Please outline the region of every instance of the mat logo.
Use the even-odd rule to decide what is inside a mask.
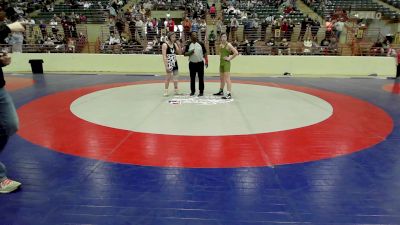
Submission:
[[[221,99],[221,97],[215,96],[191,97],[193,96],[185,95],[181,95],[183,96],[175,96],[171,99],[167,101],[169,102],[167,103],[175,105],[188,104],[208,105],[225,104],[230,103],[234,101],[233,99]]]

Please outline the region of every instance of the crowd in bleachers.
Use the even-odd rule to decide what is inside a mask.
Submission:
[[[399,9],[400,9],[400,0],[382,0],[385,2]]]
[[[307,5],[317,13],[324,18],[331,17],[335,14],[338,9],[346,12],[355,11],[365,11],[376,12],[380,14],[382,18],[390,20],[397,22],[400,18],[400,14],[387,7],[384,6],[372,0],[303,0]]]
[[[344,24],[348,19],[347,11],[348,7],[359,7],[361,0],[350,4],[348,0],[303,0],[307,5],[326,19],[323,24],[316,18],[307,17],[297,8],[294,0],[223,0],[217,1],[195,0],[143,0],[122,9],[127,4],[127,0],[69,0],[59,1],[49,0],[25,1],[19,0],[13,3],[16,18],[29,21],[28,32],[30,39],[22,34],[14,34],[9,39],[9,44],[16,46],[13,50],[17,52],[23,51],[68,52],[79,52],[87,42],[87,34],[84,30],[78,31],[77,24],[90,22],[90,16],[95,22],[98,17],[100,22],[108,24],[107,30],[103,32],[99,40],[99,50],[104,53],[134,53],[159,54],[167,32],[176,32],[179,41],[185,44],[191,31],[197,32],[200,40],[205,42],[210,54],[217,54],[217,46],[219,42],[219,36],[222,32],[226,32],[229,40],[244,55],[289,55],[293,54],[310,55],[317,55],[340,54],[339,40],[344,29]],[[172,18],[168,15],[163,18],[152,18],[152,10],[172,10],[184,10],[184,18]],[[23,44],[44,46],[33,50],[20,50],[21,40]],[[36,9],[40,11],[38,17],[30,18],[28,12]],[[375,43],[371,49],[379,49],[377,53],[371,50],[371,54],[377,54],[381,51],[379,43]],[[380,10],[370,0],[365,0],[367,7],[374,7]],[[221,7],[217,9],[216,3],[220,3]],[[91,15],[94,11],[95,16]]]
[[[165,37],[168,32],[176,32],[178,39],[183,42],[187,41],[189,32],[198,30],[200,39],[205,42],[207,25],[205,19],[207,6],[206,2],[197,0],[191,1],[186,1],[182,1],[183,7],[186,16],[185,20],[168,17],[167,14],[165,18],[151,18],[151,11],[157,8],[159,8],[154,1],[143,1],[133,5],[124,12],[120,12],[115,16],[115,20],[110,20],[108,31],[103,35],[100,47],[101,52],[108,53],[134,53],[159,54],[161,50],[160,46],[165,41]]]
[[[21,1],[12,2],[7,5],[7,19],[6,23],[16,21],[24,22],[27,26],[26,32],[22,33],[19,32],[10,34],[5,43],[1,43],[1,44],[10,46],[8,50],[15,53],[22,52],[80,52],[87,42],[86,32],[78,32],[76,27],[77,21],[73,12],[68,16],[62,12],[59,18],[55,13],[49,24],[41,20],[39,21],[29,16],[29,7],[32,1]],[[45,1],[35,1],[36,9],[40,11],[49,10],[53,7],[54,1],[50,0]]]
[[[224,15],[225,32],[227,33],[230,41],[236,46],[242,54],[249,55],[257,55],[261,54],[276,55],[288,55],[292,54],[307,55],[317,55],[338,54],[338,44],[337,40],[341,33],[335,33],[332,29],[327,31],[324,37],[318,37],[318,33],[325,24],[321,25],[318,19],[314,19],[304,16],[297,8],[293,1],[285,1],[281,0],[277,1],[267,0],[260,1],[252,0],[253,1],[225,2],[223,15]],[[238,34],[238,27],[243,24],[243,34]],[[238,42],[238,36],[243,36],[243,42]],[[296,27],[298,33],[294,32]]]

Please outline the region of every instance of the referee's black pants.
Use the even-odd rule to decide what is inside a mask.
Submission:
[[[195,83],[196,81],[196,73],[198,74],[199,82],[199,89],[200,93],[203,93],[204,91],[204,62],[202,61],[200,62],[195,63],[193,62],[189,62],[190,77],[190,81],[191,93],[195,93],[196,91]]]

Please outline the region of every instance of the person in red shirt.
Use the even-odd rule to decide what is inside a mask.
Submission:
[[[281,37],[286,37],[286,32],[288,31],[289,27],[289,25],[287,21],[286,22],[286,18],[281,25],[280,30],[281,28]]]
[[[290,6],[289,6],[285,8],[284,11],[285,14],[289,14],[293,12],[293,8]]]
[[[168,24],[169,33],[170,32],[174,32],[175,24],[175,23],[173,19],[169,19]]]

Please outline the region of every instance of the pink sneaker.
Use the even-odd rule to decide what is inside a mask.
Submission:
[[[1,182],[0,183],[0,193],[9,193],[14,191],[20,187],[21,185],[22,184],[16,181],[11,180],[7,178]]]

